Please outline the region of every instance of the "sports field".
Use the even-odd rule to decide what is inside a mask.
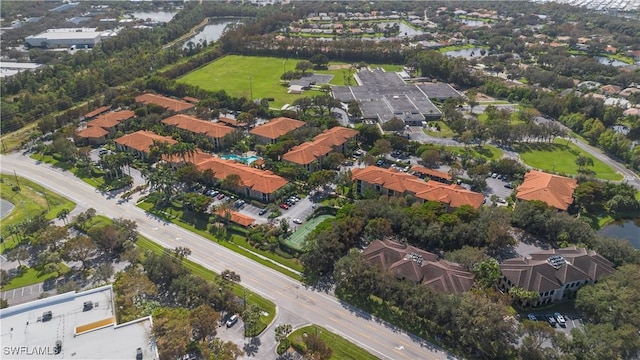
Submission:
[[[304,241],[309,233],[313,231],[320,223],[329,218],[335,218],[331,215],[321,215],[317,217],[310,220],[303,224],[285,241],[288,246],[294,249],[299,251],[303,251]]]
[[[306,91],[302,94],[287,94],[288,87],[281,82],[280,78],[284,71],[294,71],[297,63],[297,59],[287,58],[228,55],[195,70],[178,79],[178,82],[197,86],[206,90],[215,91],[224,90],[231,95],[238,97],[242,96],[255,99],[264,98],[274,98],[274,102],[270,102],[270,107],[279,108],[286,104],[292,104],[296,99],[321,94],[321,92],[313,90]],[[313,73],[335,75],[330,83],[334,85],[345,85],[345,71],[348,71],[349,65],[345,63],[330,62],[329,70],[312,70]],[[402,67],[391,65],[372,65],[371,67],[381,66],[388,71],[399,71]]]
[[[574,160],[580,155],[592,158],[594,162],[594,166],[589,169],[594,172],[595,177],[606,180],[623,180],[622,175],[616,172],[610,167],[596,158],[594,158],[571,142],[567,144],[567,140],[558,138],[552,143],[521,143],[514,146],[519,153],[522,161],[531,167],[547,171],[576,175],[578,174],[578,167]]]

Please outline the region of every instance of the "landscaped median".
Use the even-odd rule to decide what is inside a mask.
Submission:
[[[331,332],[324,328],[316,325],[310,325],[298,329],[292,332],[285,341],[281,342],[277,347],[279,356],[283,354],[291,347],[298,353],[305,354],[308,350],[305,340],[313,336],[317,336],[331,351],[331,355],[330,359],[356,359],[360,360],[373,359],[377,358],[362,348],[350,342],[344,338],[336,334]]]
[[[235,234],[228,234],[228,240],[220,239],[209,232],[206,227],[201,226],[197,227],[182,220],[184,214],[179,212],[174,213],[170,213],[154,210],[152,204],[142,201],[137,206],[146,211],[173,223],[189,231],[199,235],[244,256],[273,269],[294,279],[301,281],[303,268],[295,259],[287,259],[276,254],[251,247],[243,237]]]

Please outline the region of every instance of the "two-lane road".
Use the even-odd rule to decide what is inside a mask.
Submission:
[[[13,154],[0,157],[1,172],[16,173],[62,194],[84,208],[92,207],[100,214],[113,218],[124,217],[137,222],[140,233],[167,248],[183,246],[191,249],[190,259],[217,272],[230,269],[241,275],[243,285],[255,292],[275,302],[279,308],[284,309],[312,323],[318,324],[339,334],[369,351],[376,356],[383,359],[444,359],[451,358],[449,354],[414,339],[406,333],[387,323],[378,320],[367,314],[342,303],[333,296],[306,288],[298,282],[202,237],[189,232],[175,225],[158,220],[129,202],[119,202],[117,197],[109,199],[71,174],[44,164],[38,164],[33,160],[18,154]]]

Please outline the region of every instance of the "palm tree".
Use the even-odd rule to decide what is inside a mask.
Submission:
[[[178,181],[175,171],[167,164],[158,164],[155,169],[155,170],[149,173],[146,178],[148,185],[151,190],[155,190],[161,192],[163,195],[162,203],[167,204],[171,199],[175,191],[175,187]]]
[[[63,209],[59,211],[56,216],[58,220],[64,221],[63,222],[66,226],[67,224],[67,220],[69,213],[70,215],[70,210],[68,209]]]

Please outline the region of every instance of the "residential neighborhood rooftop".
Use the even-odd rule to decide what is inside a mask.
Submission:
[[[92,118],[107,111],[112,107],[110,106],[102,106],[84,115],[85,118],[88,119]]]
[[[172,145],[177,143],[177,141],[169,137],[159,135],[148,131],[141,130],[134,133],[129,134],[115,139],[116,143],[138,151],[148,153],[153,145],[155,141],[160,142],[164,142]]]
[[[195,133],[204,134],[212,138],[222,138],[233,131],[233,128],[217,123],[196,118],[192,116],[182,114],[178,114],[162,120],[162,123]]]
[[[148,104],[152,103],[162,107],[168,110],[179,112],[186,111],[196,106],[186,101],[174,99],[156,94],[146,93],[135,97],[135,101],[141,103]]]
[[[285,117],[279,117],[275,118],[264,124],[256,127],[249,132],[252,134],[257,135],[265,138],[272,139],[277,139],[282,136],[305,125],[305,122]]]
[[[131,118],[135,116],[134,111],[128,110],[122,110],[120,111],[110,112],[99,115],[95,119],[88,122],[86,127],[101,127],[107,129],[111,128],[116,126],[123,121]]]
[[[88,139],[91,138],[95,139],[103,137],[109,134],[109,131],[108,131],[101,127],[97,126],[91,126],[79,131],[76,133],[79,137]]]
[[[517,190],[516,198],[520,200],[532,201],[536,200],[544,202],[549,205],[560,210],[567,210],[569,206],[573,203],[573,193],[577,185],[577,180],[569,178],[534,170],[532,170],[525,175],[523,183],[515,189]]]

